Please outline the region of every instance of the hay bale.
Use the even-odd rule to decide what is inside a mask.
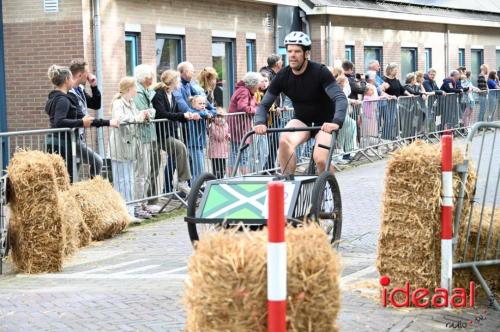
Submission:
[[[267,231],[237,233],[229,231],[224,231],[205,236],[198,244],[195,253],[190,259],[188,268],[189,274],[184,300],[187,310],[186,330],[191,332],[204,331],[267,331],[267,269],[266,265]],[[336,320],[340,305],[339,282],[340,269],[337,256],[331,249],[323,230],[316,225],[303,228],[287,228],[286,233],[288,257],[287,274],[288,284],[287,319],[288,331],[337,331]]]
[[[417,141],[395,153],[387,166],[383,199],[381,232],[379,236],[377,266],[380,275],[390,276],[392,287],[402,287],[406,281],[410,281],[412,287],[421,287],[432,289],[440,286],[441,234],[440,212],[441,194],[441,161],[440,146]],[[470,171],[468,175],[464,205],[466,212],[470,207],[469,194],[472,190],[475,175],[474,171]],[[460,150],[456,149],[453,153],[453,161],[455,165],[463,162],[463,156]],[[453,187],[456,198],[458,193],[460,180],[459,175],[454,172],[453,181]]]
[[[469,241],[467,244],[467,251],[465,247],[467,236],[467,229],[469,214],[464,215],[465,219],[462,223],[459,232],[455,260],[457,262],[473,261],[478,235],[479,233],[479,243],[478,258],[483,260],[496,259],[496,245],[500,239],[500,208],[496,208],[493,217],[492,223],[491,221],[493,209],[489,208],[485,208],[483,212],[483,220],[480,226],[481,214],[481,207],[475,207],[472,213],[469,234]],[[489,286],[496,285],[494,291],[497,297],[500,298],[500,265],[492,266],[480,267],[479,270]],[[453,281],[453,287],[469,287],[469,281],[476,280],[470,268],[469,269],[454,270]],[[481,285],[476,282],[477,295],[482,298],[486,298],[486,294],[482,289]],[[491,222],[491,235],[489,248],[487,251],[488,237]]]
[[[88,227],[84,221],[82,212],[80,206],[72,194],[68,191],[59,192],[58,199],[59,197],[59,208],[61,212],[65,237],[65,251],[66,255],[71,255],[79,248],[86,246],[91,242],[91,233]]]
[[[115,191],[109,182],[99,177],[97,177],[91,180],[79,182],[72,185],[69,191],[79,204],[82,211],[84,220],[92,235],[92,240],[101,240],[112,237],[122,231],[128,224],[130,219],[125,202],[119,193]]]
[[[18,270],[28,273],[49,272],[61,271],[65,252],[65,239],[62,220],[58,205],[58,187],[52,161],[47,155],[39,151],[20,151],[15,153],[7,169],[13,193],[10,205],[12,211],[13,247],[13,260]]]
[[[68,172],[65,163],[64,159],[58,154],[46,154],[48,158],[51,162],[53,169],[54,167],[54,172],[59,192],[60,191],[64,191],[69,190],[70,186],[70,181]]]

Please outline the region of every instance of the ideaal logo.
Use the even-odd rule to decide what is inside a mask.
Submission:
[[[394,307],[398,308],[405,307],[410,307],[412,303],[413,306],[423,308],[431,306],[437,308],[444,307],[448,307],[448,304],[455,308],[474,307],[475,303],[475,285],[473,281],[470,282],[468,291],[464,288],[454,288],[450,295],[447,289],[443,288],[435,288],[432,294],[429,289],[423,288],[417,288],[413,291],[409,282],[407,281],[404,288],[394,288],[389,291],[386,287],[390,285],[390,278],[386,276],[382,276],[380,279],[380,283],[383,287],[382,292],[382,303],[385,308],[388,302]],[[404,300],[401,302],[396,301],[399,293]],[[431,296],[430,300],[427,299]]]

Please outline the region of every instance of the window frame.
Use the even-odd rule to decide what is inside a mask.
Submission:
[[[496,66],[495,71],[498,71],[500,67],[500,49],[496,49],[495,55],[496,59],[495,58],[496,62]]]
[[[401,47],[400,54],[400,61],[404,51],[408,51],[415,54],[413,55],[412,70],[409,72],[416,72],[418,69],[418,48],[414,47]],[[408,73],[403,73],[403,65],[401,60],[400,62],[400,74],[401,80],[403,83]]]
[[[247,65],[247,72],[256,72],[257,70],[256,57],[256,41],[253,39],[247,39],[246,41],[246,45]]]
[[[425,48],[424,51],[424,72],[428,72],[432,67],[432,48]]]
[[[174,67],[169,69],[177,70],[177,65],[181,62],[185,61],[185,36],[181,35],[167,34],[157,33],[155,36],[155,57],[158,57],[156,46],[156,43],[158,39],[172,40],[176,41],[177,46],[176,51],[176,57],[177,63]],[[159,81],[161,73],[159,71],[159,64],[157,59],[156,64],[157,81]]]
[[[226,51],[227,43],[229,43],[229,53],[230,51],[229,57],[232,61],[228,61],[228,90],[229,94],[228,99],[225,100],[224,107],[229,107],[229,103],[230,99],[234,92],[236,81],[236,70],[237,66],[236,49],[235,50],[236,44],[236,40],[232,38],[216,37],[212,37],[211,43],[211,47],[212,67],[213,65],[213,43],[225,43],[225,53]]]
[[[458,66],[461,67],[465,67],[465,48],[459,48],[458,51]]]
[[[125,46],[127,42],[131,42],[132,46],[132,54],[131,65],[132,67],[130,72],[128,72],[127,68],[125,68],[126,74],[126,75],[131,76],[133,76],[133,72],[135,67],[139,64],[139,57],[140,51],[139,53],[140,45],[139,43],[140,39],[140,33],[136,32],[125,32]],[[125,47],[125,67],[127,67],[127,59],[128,55],[126,50],[126,45]]]
[[[352,62],[354,65],[355,61],[355,46],[351,45],[345,45],[345,53],[344,51],[345,60]],[[349,57],[346,55],[349,54]]]
[[[368,62],[366,60],[366,56],[367,52],[366,51],[367,49],[371,50],[371,49],[375,50],[375,52],[376,54],[378,50],[379,51],[380,59],[370,59],[379,61],[380,69],[377,74],[383,77],[383,71],[384,66],[383,61],[383,47],[381,46],[364,46],[364,50],[363,48],[364,54],[364,64],[366,68],[364,69],[366,70],[368,69],[367,64],[368,66]]]

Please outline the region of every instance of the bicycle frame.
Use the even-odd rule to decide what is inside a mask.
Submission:
[[[238,153],[231,176],[236,177],[239,166],[242,152],[250,146],[246,142],[248,138],[255,134],[255,130],[250,130],[252,131],[247,132],[243,138],[238,149]],[[312,127],[300,127],[278,128],[268,128],[265,134],[286,132],[313,131],[317,131],[321,130],[321,126],[316,126]],[[330,165],[332,160],[333,153],[333,149],[335,141],[336,135],[332,134],[330,146],[319,144],[318,146],[329,150],[327,161],[326,165]],[[313,160],[311,157],[311,163]],[[310,137],[310,139],[314,137]]]

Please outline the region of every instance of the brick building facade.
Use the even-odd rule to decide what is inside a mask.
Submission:
[[[464,9],[442,10],[415,6],[383,8],[372,7],[382,2],[358,0],[355,8],[348,8],[354,1],[346,0],[285,1],[257,0],[100,0],[100,7],[103,101],[103,113],[108,116],[110,100],[117,91],[120,78],[131,72],[133,65],[141,63],[151,64],[160,72],[184,60],[191,61],[198,71],[207,66],[214,66],[220,71],[227,95],[231,93],[231,87],[248,70],[261,68],[270,53],[283,50],[275,32],[287,27],[277,20],[277,8],[284,5],[295,6],[303,15],[297,19],[305,31],[309,29],[313,42],[312,59],[331,65],[348,57],[355,63],[357,71],[365,71],[367,60],[379,56],[383,65],[393,62],[401,63],[403,71],[411,69],[424,70],[431,66],[438,71],[438,80],[443,78],[448,70],[463,65],[474,70],[484,61],[492,70],[500,65],[500,13],[471,12]],[[48,118],[43,109],[51,86],[46,73],[51,64],[68,64],[72,58],[85,58],[90,64],[91,70],[95,71],[94,16],[93,0],[58,0],[58,12],[44,12],[44,0],[8,0],[2,2],[6,77],[7,120],[9,131],[48,127]],[[435,15],[429,17],[429,9]],[[360,8],[365,3],[368,9]]]

